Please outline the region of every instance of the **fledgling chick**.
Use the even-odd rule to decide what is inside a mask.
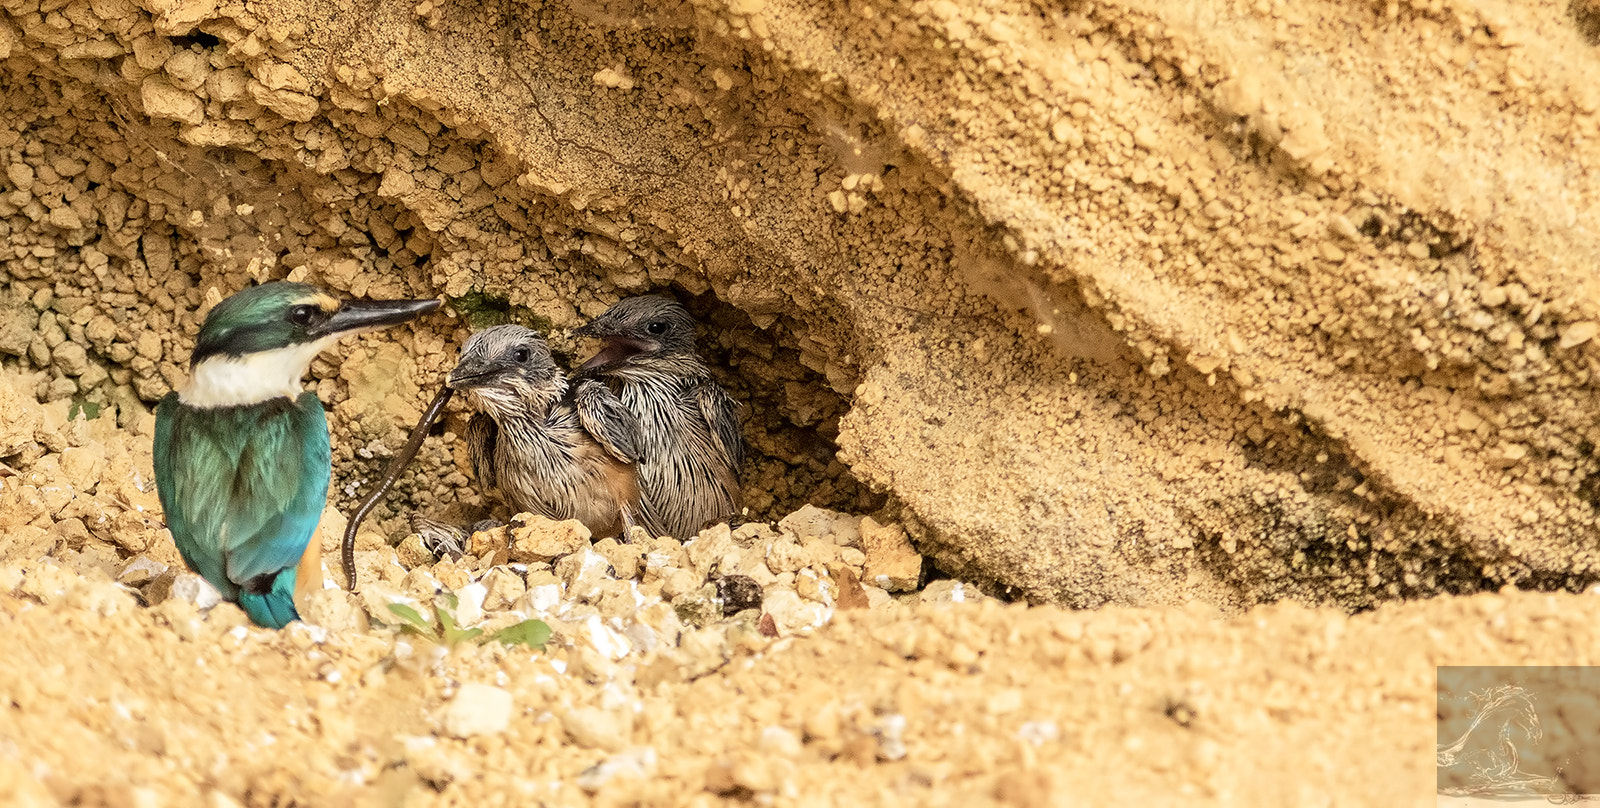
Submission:
[[[465,394],[475,411],[466,434],[475,478],[485,490],[495,492],[513,508],[559,520],[578,519],[595,537],[626,536],[639,500],[637,464],[641,457],[638,421],[607,387],[594,380],[569,381],[556,366],[545,340],[535,331],[518,325],[500,325],[480,330],[468,339],[446,384]]]
[[[604,379],[638,420],[644,456],[638,471],[641,491],[640,522],[651,534],[690,538],[708,525],[730,520],[743,507],[738,477],[745,449],[738,421],[738,405],[712,378],[708,367],[696,354],[693,319],[679,303],[664,297],[646,296],[622,300],[590,323],[573,331],[574,335],[601,338],[602,349],[582,366],[575,378]]]

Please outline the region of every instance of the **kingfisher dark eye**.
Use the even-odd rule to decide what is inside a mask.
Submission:
[[[667,323],[660,321],[656,321],[648,324],[647,329],[648,333],[655,335],[662,335],[667,329]]]
[[[300,326],[308,326],[314,322],[320,313],[319,309],[312,305],[298,305],[291,308],[287,315],[287,320],[293,324]]]
[[[526,347],[518,347],[513,351],[512,356],[513,360],[518,363],[526,363],[530,357],[530,350]]]

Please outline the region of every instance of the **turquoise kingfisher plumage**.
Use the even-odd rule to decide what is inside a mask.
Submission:
[[[330,440],[323,403],[300,382],[314,358],[342,336],[402,323],[439,307],[440,300],[342,301],[306,283],[272,282],[241,291],[217,304],[202,323],[190,361],[192,375],[186,387],[168,394],[158,405],[154,446],[154,468],[159,496],[171,534],[186,564],[260,625],[279,629],[296,618],[295,588],[309,589],[321,581],[320,546],[312,538],[325,505],[331,472]]]

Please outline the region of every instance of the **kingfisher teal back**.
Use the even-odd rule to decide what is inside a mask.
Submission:
[[[245,290],[219,303],[205,320],[197,339],[190,383],[159,402],[153,451],[156,482],[170,532],[187,565],[260,625],[279,629],[299,616],[294,601],[296,587],[320,584],[320,546],[312,540],[326,500],[331,476],[330,440],[323,404],[300,385],[311,359],[343,335],[395,325],[438,307],[439,300],[341,301],[307,284],[271,283]]]
[[[282,396],[261,405],[203,409],[185,406],[175,391],[161,401],[157,414],[154,461],[158,488],[170,531],[187,565],[215,586],[226,600],[235,601],[258,625],[279,628],[298,617],[293,601],[297,564],[305,552],[321,516],[330,482],[331,451],[323,404],[309,391],[292,401]]]

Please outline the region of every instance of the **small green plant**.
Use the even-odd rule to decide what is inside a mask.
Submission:
[[[507,298],[492,295],[480,290],[472,290],[459,297],[447,298],[446,302],[474,331],[491,326],[509,323],[516,323],[545,333],[549,332],[552,324],[548,319],[538,316],[530,308],[511,304]]]
[[[80,414],[86,419],[96,419],[102,410],[102,405],[89,401],[81,396],[74,396],[69,407],[68,420],[75,420]]]
[[[542,649],[552,633],[548,625],[538,620],[526,620],[488,635],[480,628],[463,629],[457,623],[453,613],[460,603],[454,593],[445,593],[436,598],[434,606],[434,621],[426,620],[413,606],[397,603],[388,604],[388,610],[402,621],[398,624],[402,630],[415,634],[433,642],[451,646],[467,641],[490,640],[510,645],[524,645],[534,649]]]

